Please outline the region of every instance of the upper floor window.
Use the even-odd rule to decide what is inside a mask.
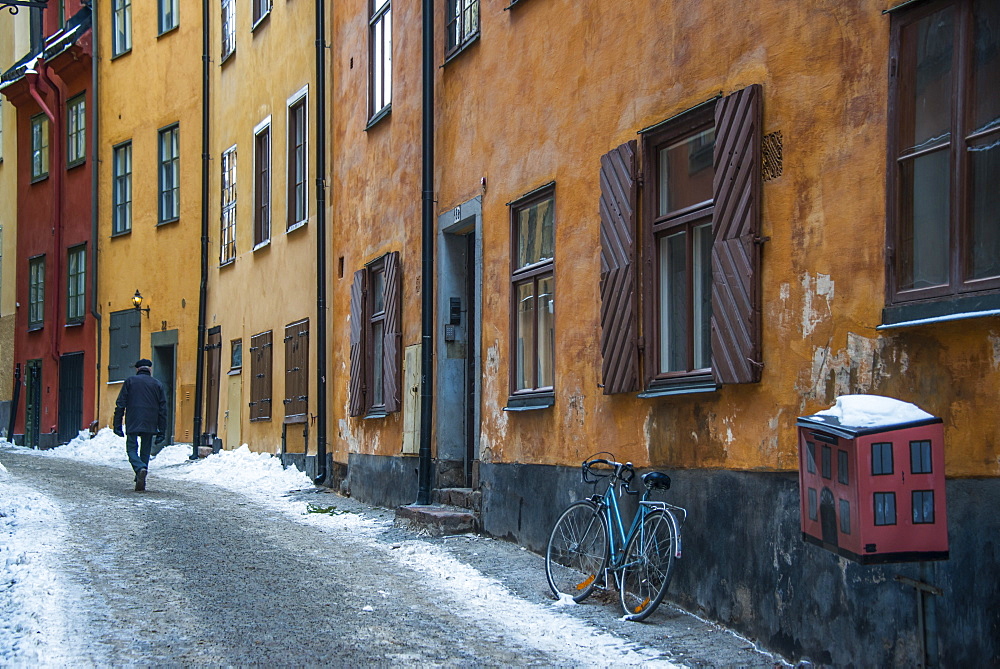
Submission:
[[[235,18],[235,12],[236,0],[221,0],[221,34],[222,52],[221,57],[224,62],[235,50],[236,46]]]
[[[1,96],[0,99],[0,163],[4,162],[3,161],[4,135],[3,129],[4,131],[4,111],[5,103]]]
[[[78,323],[83,321],[85,317],[86,256],[86,245],[79,245],[68,249],[68,268],[67,307],[67,323]]]
[[[112,0],[112,57],[120,55],[131,50],[132,46],[132,21],[131,0]]]
[[[252,29],[257,27],[257,26],[262,20],[268,16],[271,10],[272,0],[252,0]]]
[[[41,255],[29,259],[29,279],[28,324],[29,329],[36,329],[42,327],[44,323],[45,276],[45,256]]]
[[[158,0],[158,25],[160,34],[165,33],[179,26],[179,0]]]
[[[549,186],[536,193],[522,198],[511,205],[512,247],[514,253],[511,278],[511,298],[513,322],[513,334],[511,355],[511,393],[552,393],[554,386],[554,357],[555,349],[554,326],[554,263],[555,209],[554,186]]]
[[[255,129],[254,150],[254,247],[261,245],[270,240],[271,218],[271,159],[270,116]]]
[[[175,124],[159,131],[159,223],[176,221],[179,217],[179,126]]]
[[[369,119],[374,119],[391,105],[392,89],[392,23],[391,0],[371,0],[370,41]]]
[[[131,141],[127,141],[113,148],[112,171],[112,235],[122,234],[131,230],[132,214],[132,146]]]
[[[447,9],[446,22],[446,46],[445,57],[447,58],[458,52],[478,37],[480,26],[480,0],[445,0]]]
[[[242,339],[235,339],[231,341],[230,370],[238,370],[242,368],[243,349],[242,348]]]
[[[30,124],[31,130],[31,176],[33,182],[46,178],[49,172],[49,125],[47,117],[42,113],[31,118]]]
[[[237,200],[236,179],[236,145],[223,152],[221,159],[221,209],[220,264],[224,265],[233,262],[236,256],[236,204]]]
[[[85,161],[86,137],[85,94],[81,94],[67,101],[67,166],[73,166],[81,164]]]
[[[307,222],[308,216],[307,183],[308,170],[307,153],[308,128],[306,98],[305,91],[301,91],[288,106],[287,179],[287,214],[286,229],[291,229]]]
[[[893,15],[890,94],[888,251],[887,255],[889,305],[910,304],[909,317],[937,316],[984,308],[981,298],[990,293],[994,309],[1000,289],[1000,171],[1000,31],[1000,4],[992,0],[943,0],[921,4]],[[910,319],[888,315],[887,322]]]
[[[645,396],[716,390],[720,384],[758,382],[761,374],[760,288],[761,86],[755,85],[695,107],[641,131],[641,145],[633,140],[602,156],[600,173],[601,257],[601,324],[602,378],[605,395],[643,390]]]

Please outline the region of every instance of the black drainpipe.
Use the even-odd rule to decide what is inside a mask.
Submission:
[[[95,327],[97,339],[96,356],[96,391],[95,420],[100,424],[102,373],[102,317],[98,302],[98,271],[99,267],[98,256],[99,234],[99,178],[100,172],[99,149],[99,112],[100,108],[98,67],[99,57],[98,21],[94,11],[93,3],[89,2],[92,13],[92,62],[91,102],[89,109],[91,116],[91,144],[90,148],[92,181],[91,188],[91,215],[92,219],[91,242],[91,313],[96,323]]]
[[[431,501],[431,483],[432,463],[431,445],[433,413],[432,409],[433,337],[434,321],[433,270],[435,233],[433,176],[434,160],[434,38],[434,0],[423,0],[422,7],[423,41],[422,68],[423,72],[422,175],[422,258],[421,301],[422,319],[420,436],[417,505],[429,505]]]
[[[317,366],[319,370],[317,382],[317,474],[313,482],[318,486],[324,483],[328,475],[326,466],[327,412],[326,398],[327,394],[327,351],[326,262],[326,202],[325,198],[326,144],[325,125],[326,121],[325,42],[325,0],[316,0],[316,132],[317,156],[316,160],[317,246]]]
[[[201,261],[197,342],[195,402],[191,460],[198,460],[202,428],[205,335],[207,315],[207,303],[208,249],[209,244],[208,231],[209,175],[209,106],[210,44],[209,35],[210,17],[208,0],[202,0],[203,42],[203,71],[202,94],[203,99],[202,120],[202,146]]]

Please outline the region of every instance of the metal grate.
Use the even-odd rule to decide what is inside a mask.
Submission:
[[[762,139],[762,175],[765,182],[781,177],[783,169],[782,146],[782,135],[781,131],[776,131],[771,133],[764,135]]]

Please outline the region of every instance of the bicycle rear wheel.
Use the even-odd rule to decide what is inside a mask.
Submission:
[[[663,599],[673,572],[677,539],[671,518],[664,511],[653,511],[646,515],[639,530],[633,535],[626,549],[620,592],[621,602],[628,620],[641,621],[653,613]]]
[[[607,523],[597,504],[588,500],[581,500],[569,506],[562,514],[553,527],[546,550],[546,574],[551,589],[557,600],[567,595],[577,602],[582,601],[592,593],[607,564],[609,546]]]

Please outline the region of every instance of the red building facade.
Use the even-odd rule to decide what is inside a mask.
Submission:
[[[31,51],[4,74],[0,90],[17,109],[17,304],[14,347],[15,367],[20,369],[21,386],[16,411],[15,434],[25,445],[46,448],[68,441],[93,421],[95,404],[96,334],[92,300],[94,247],[91,222],[92,182],[92,32],[91,9],[78,0],[69,0],[44,10],[33,10]]]

